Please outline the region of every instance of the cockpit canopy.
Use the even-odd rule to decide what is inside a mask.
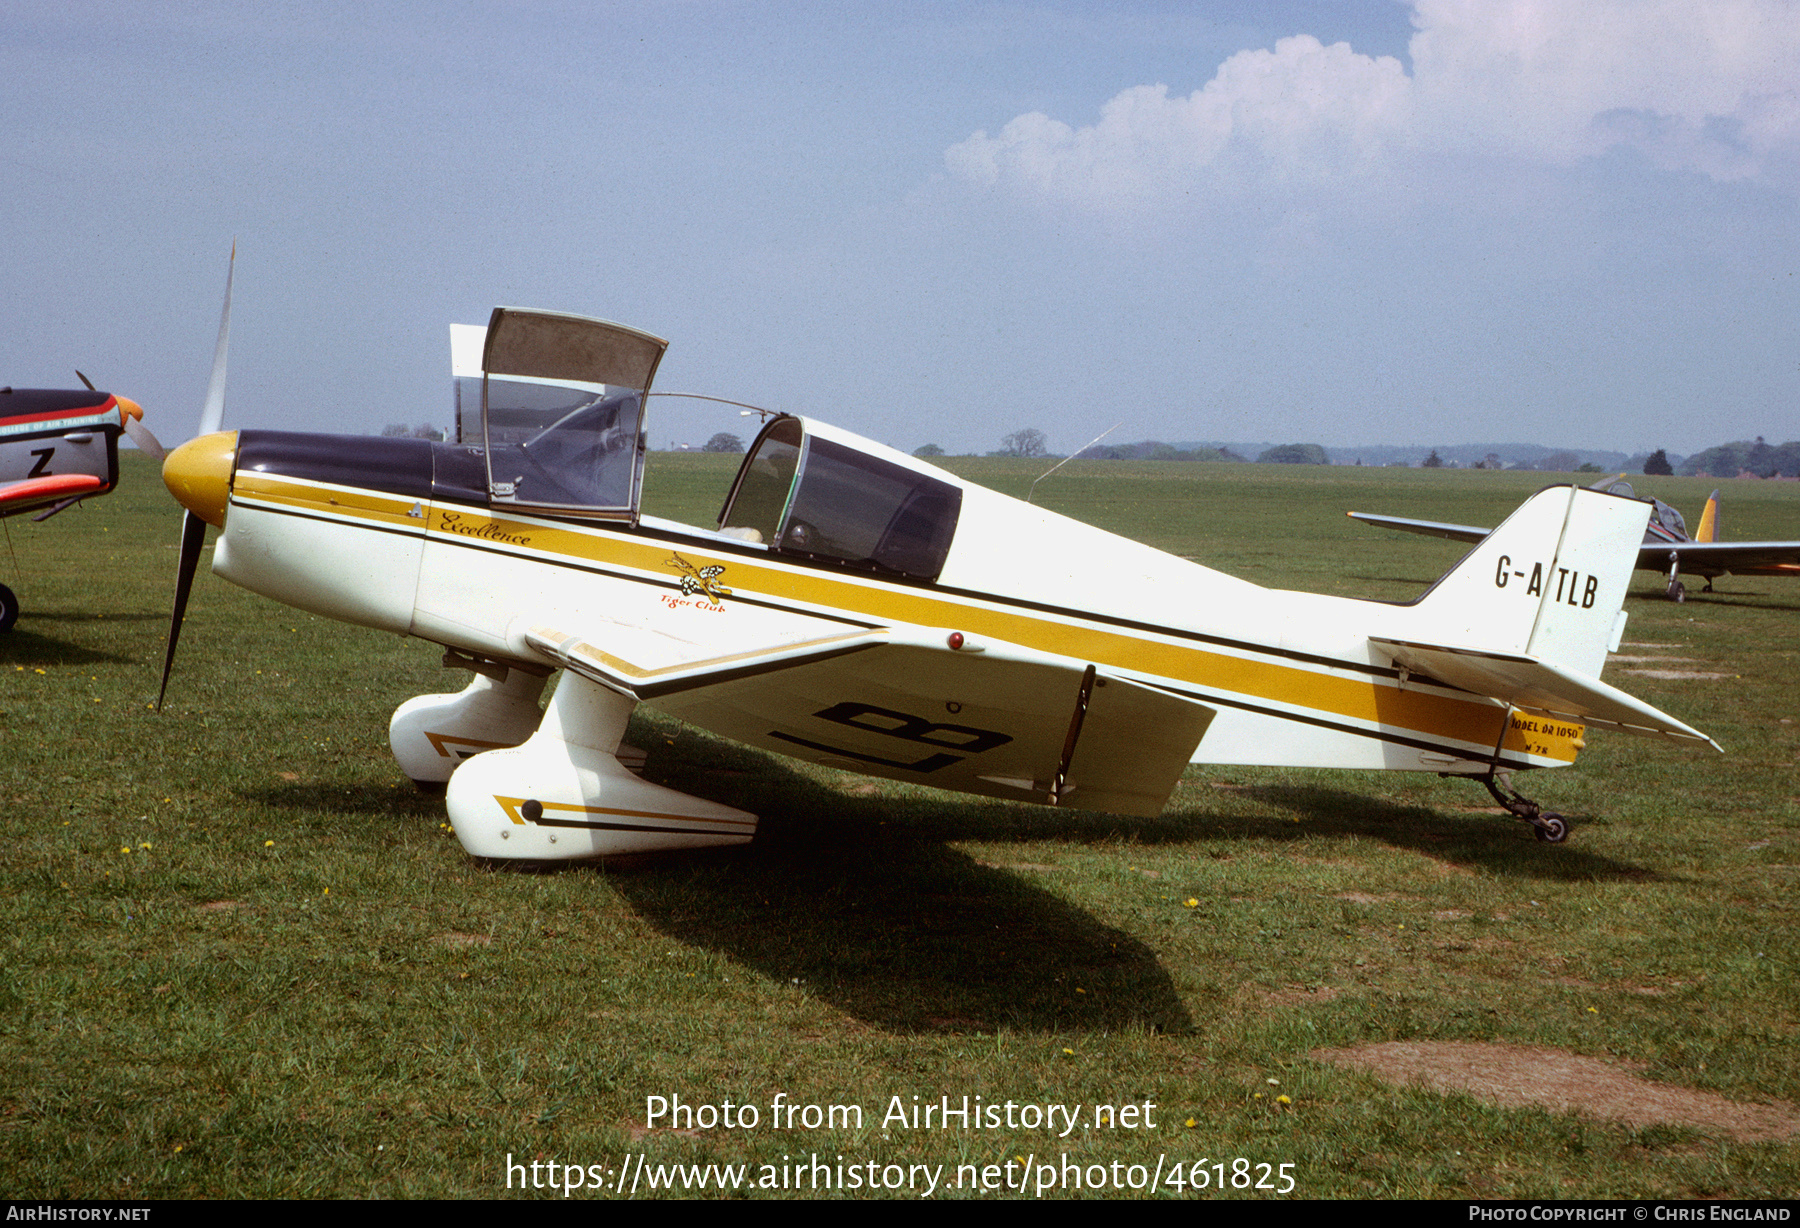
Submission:
[[[636,520],[645,454],[644,399],[668,342],[622,325],[574,315],[496,307],[484,334],[480,379],[481,441],[486,455],[490,504],[612,519]],[[458,379],[458,400],[462,401],[466,379]]]
[[[962,490],[957,486],[861,450],[788,416],[778,416],[764,428],[748,454],[720,516],[719,528],[724,533],[768,545],[772,551],[889,576],[935,581],[948,555],[962,504]]]
[[[485,453],[489,505],[637,522],[645,457],[645,400],[667,342],[623,325],[558,313],[496,307],[486,328],[452,325],[458,440]],[[842,431],[787,415],[774,415],[750,448],[721,514],[719,532],[783,555],[894,578],[931,582],[943,571],[963,503],[963,489],[916,462]]]
[[[1684,517],[1677,509],[1659,499],[1650,498],[1653,508],[1651,521],[1673,535],[1679,540],[1688,540],[1688,532]],[[1627,497],[1637,497],[1631,483],[1620,478],[1601,485],[1597,484],[1596,488]]]

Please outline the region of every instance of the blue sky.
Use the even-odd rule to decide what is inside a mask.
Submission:
[[[1687,452],[1733,437],[1800,437],[1800,8],[1791,3],[1650,0],[1099,4],[405,4],[14,3],[0,17],[0,138],[7,259],[0,263],[0,382],[65,387],[78,364],[105,387],[137,398],[165,440],[190,434],[203,398],[230,242],[239,244],[228,425],[356,432],[449,417],[448,322],[481,322],[497,302],[601,315],[671,339],[658,384],[812,414],[896,446],[991,450],[1005,433],[1034,425],[1065,451],[1123,419],[1118,437],[1431,444],[1486,440]],[[732,410],[657,401],[653,445],[746,429]]]

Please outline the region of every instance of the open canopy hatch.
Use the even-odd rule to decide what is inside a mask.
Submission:
[[[574,315],[500,307],[494,310],[486,330],[481,363],[481,420],[491,504],[635,522],[640,496],[645,453],[644,399],[668,342],[623,325]]]

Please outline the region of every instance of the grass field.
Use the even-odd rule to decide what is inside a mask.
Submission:
[[[11,520],[0,572],[25,607],[0,652],[0,1185],[6,1197],[486,1197],[545,1161],[614,1183],[641,1163],[745,1164],[780,1187],[792,1163],[949,1166],[1062,1163],[1157,1167],[1207,1175],[1209,1198],[1288,1165],[1298,1197],[1795,1197],[1800,1143],[1782,1128],[1738,1131],[1702,1114],[1632,1124],[1608,1117],[1600,1091],[1573,1113],[1391,1083],[1313,1055],[1377,1042],[1484,1042],[1567,1051],[1670,1094],[1685,1088],[1789,1121],[1800,1096],[1794,888],[1800,880],[1800,582],[1732,579],[1678,607],[1638,572],[1623,653],[1606,678],[1718,738],[1725,756],[1597,732],[1575,769],[1530,777],[1525,790],[1574,820],[1568,845],[1540,845],[1473,784],[1424,776],[1195,768],[1156,820],[1043,810],[870,781],[745,750],[646,712],[632,726],[653,780],[760,813],[763,833],[746,849],[538,872],[473,863],[387,755],[387,717],[408,696],[462,686],[432,645],[325,622],[200,576],[165,712],[153,713],[179,523],[149,464],[131,455],[122,492],[38,526]],[[1344,510],[1495,524],[1542,480],[1512,473],[1092,462],[1070,465],[1037,489],[1039,503],[1266,585],[1378,598],[1412,597],[1458,557],[1459,546],[1356,526]],[[989,1104],[1156,1105],[1112,1129],[912,1127],[885,1113],[966,1095]],[[699,522],[715,514],[735,457],[654,456],[646,510]],[[1726,537],[1800,538],[1800,483],[1724,482]],[[759,1107],[757,1126],[646,1130],[649,1098]],[[1010,494],[1025,492],[1037,463],[970,459],[950,466]],[[782,1128],[770,1108],[858,1105],[864,1121]],[[1711,481],[1640,481],[1694,519]]]

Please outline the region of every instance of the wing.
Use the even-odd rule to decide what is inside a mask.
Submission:
[[[611,634],[605,648],[554,628],[534,626],[526,636],[530,644],[584,677],[731,739],[827,766],[968,793],[1148,816],[1159,814],[1215,713],[1185,697],[1107,673],[1087,663],[998,643],[977,644],[951,632],[920,628],[859,630],[696,661],[672,654],[648,632]]]
[[[1348,512],[1348,516],[1363,523],[1390,529],[1472,543],[1482,541],[1492,530],[1483,528],[1354,512]]]
[[[1723,575],[1771,575],[1800,577],[1800,541],[1732,542],[1728,543],[1688,541],[1644,547],[1639,553],[1638,568],[1667,573],[1672,555],[1678,557],[1681,572],[1709,577]]]

